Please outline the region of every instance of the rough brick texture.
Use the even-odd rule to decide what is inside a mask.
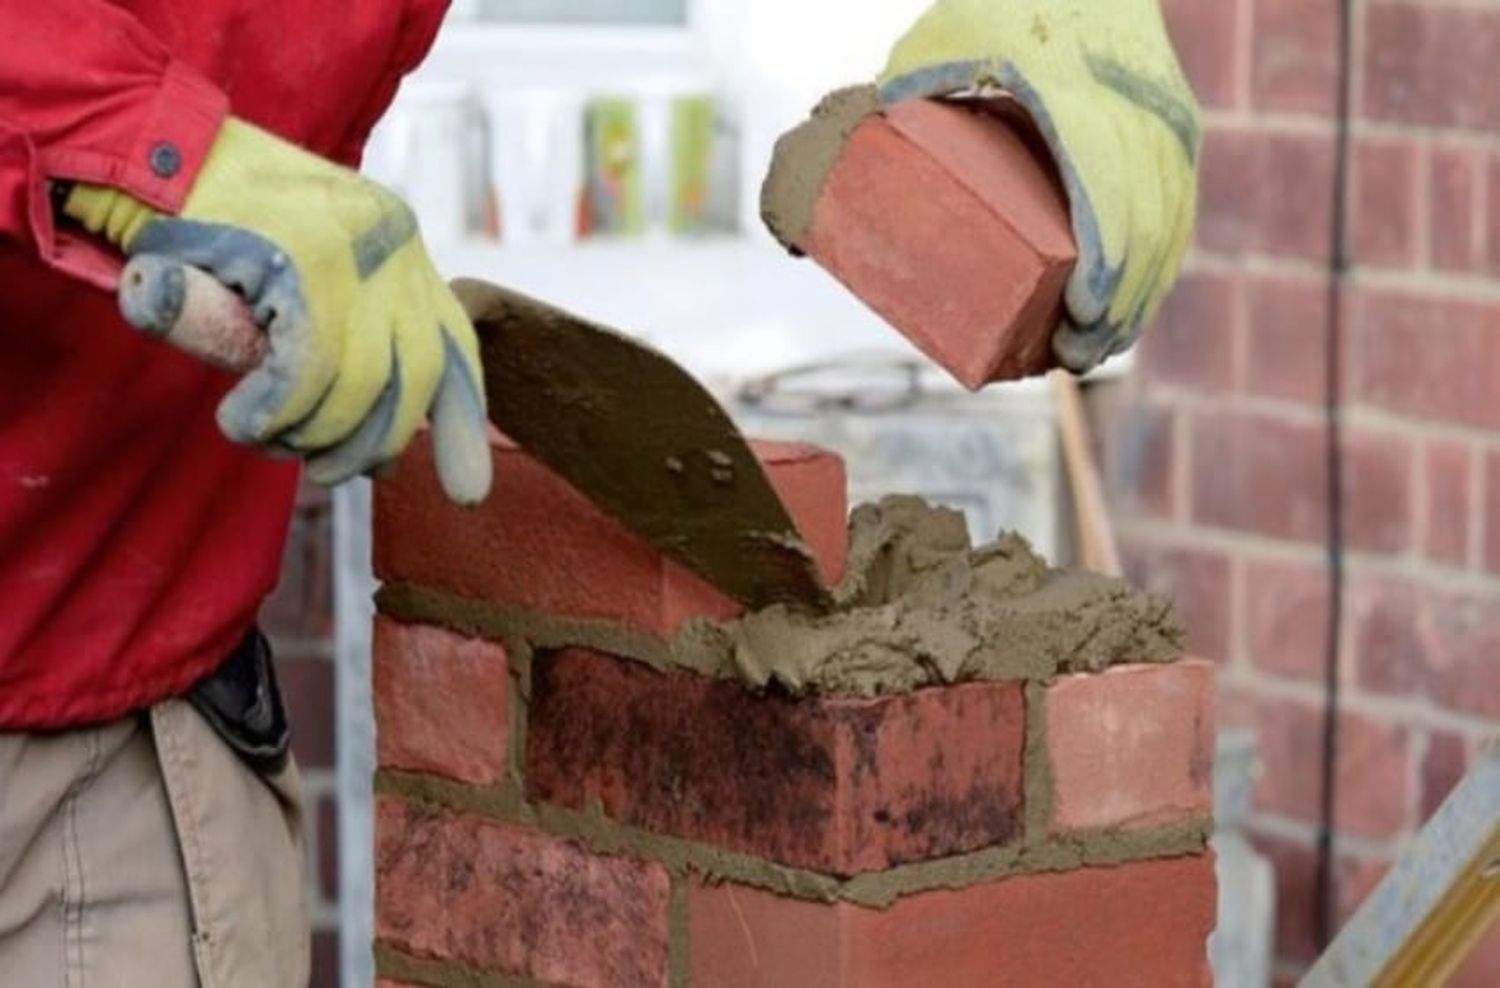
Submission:
[[[488,501],[471,511],[451,511],[436,482],[429,444],[424,439],[403,458],[397,476],[377,486],[375,557],[376,575],[385,581],[416,583],[502,606],[566,616],[612,620],[650,633],[669,633],[693,616],[731,617],[739,611],[734,603],[610,519],[556,475],[508,443],[496,441],[495,487]],[[846,508],[843,461],[813,447],[788,443],[761,443],[756,447],[769,476],[830,583],[840,579],[844,568]]]
[[[667,918],[670,880],[660,864],[593,855],[573,843],[539,833],[459,815],[424,812],[394,799],[377,800],[375,863],[377,878],[376,940],[418,957],[458,961],[510,976],[585,988],[621,985],[667,985]]]
[[[1019,836],[1023,809],[1021,767],[1025,731],[1021,687],[1015,683],[975,684],[880,699],[797,702],[690,675],[665,675],[640,665],[581,650],[540,656],[534,665],[526,766],[529,796],[578,808],[597,798],[608,815],[622,822],[820,871],[850,874],[1007,843]]]
[[[376,618],[373,665],[378,764],[382,767],[434,773],[477,785],[500,780],[508,760],[509,680],[508,660],[504,648],[496,643],[465,638],[440,628],[402,625],[385,618]]]
[[[604,624],[542,626],[534,616],[483,631],[505,642],[454,633],[484,607],[502,625],[519,595],[549,616],[582,614],[653,632],[670,629],[669,614],[717,613],[713,597],[664,599],[664,561],[564,496],[558,480],[512,451],[501,451],[514,498],[465,511],[438,500],[434,489],[387,487],[377,529],[384,574],[475,597],[458,617],[437,598],[411,593],[375,626],[375,688],[379,764],[376,830],[376,936],[381,974],[443,984],[505,982],[566,986],[695,984],[852,985],[1079,983],[1204,984],[1205,941],[1215,910],[1212,862],[1200,833],[1208,810],[1213,662],[1193,661],[1036,681],[967,682],[872,698],[790,694],[558,642],[573,631],[598,644],[612,637]],[[830,501],[843,521],[843,476],[837,460],[802,448],[766,450],[793,513],[832,526]],[[1230,594],[1224,561],[1182,554],[1183,579],[1217,575],[1219,597]],[[431,465],[421,448],[403,463],[403,478]],[[549,579],[565,590],[543,600],[536,585]],[[1144,915],[1154,925],[1152,938],[1137,935]]]
[[[887,910],[792,901],[742,886],[692,887],[688,898],[692,983],[703,988],[901,988],[959,985],[1035,985],[1204,986],[1210,984],[1204,942],[1215,921],[1215,885],[1211,856],[1015,877],[958,890],[924,893],[901,900]]]
[[[1178,595],[1195,649],[1220,662],[1223,721],[1258,727],[1265,760],[1251,830],[1274,849],[1280,908],[1278,974],[1293,980],[1317,951],[1311,922],[1320,791],[1318,772],[1328,625],[1325,393],[1338,5],[1327,0],[1168,0],[1162,7],[1206,108],[1199,228],[1182,287],[1147,334],[1132,378],[1094,397],[1098,428],[1110,439],[1104,474],[1133,577]],[[1356,269],[1343,291],[1344,474],[1348,585],[1342,616],[1342,703],[1335,852],[1340,911],[1346,914],[1460,776],[1469,751],[1500,728],[1500,678],[1493,674],[1500,615],[1500,141],[1500,88],[1482,71],[1500,52],[1500,7],[1492,2],[1383,1],[1354,4],[1355,92],[1347,238]],[[1459,984],[1500,984],[1500,932],[1478,951]],[[1174,423],[1176,442],[1116,441],[1133,421]]]
[[[1212,666],[1204,662],[1185,661],[1169,666],[1119,666],[1101,674],[1065,676],[1047,690],[1045,704],[1046,744],[1052,783],[1051,831],[1060,834],[1079,831],[1153,827],[1205,816],[1211,810],[1214,731]]]
[[[967,387],[1044,371],[1053,364],[1049,340],[1076,255],[1059,186],[1023,140],[992,114],[925,101],[909,101],[868,119],[855,130],[825,182],[801,248]]]

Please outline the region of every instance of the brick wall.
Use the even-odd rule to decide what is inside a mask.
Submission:
[[[1166,0],[1169,21],[1208,113],[1198,242],[1181,287],[1142,346],[1136,379],[1094,396],[1121,533],[1133,575],[1177,596],[1190,621],[1192,650],[1221,664],[1223,721],[1259,727],[1265,761],[1254,831],[1279,873],[1278,971],[1290,979],[1315,955],[1312,901],[1325,626],[1325,470],[1322,398],[1335,93],[1336,4],[1330,0]],[[1500,4],[1490,0],[1362,0],[1357,5],[1351,240],[1356,266],[1348,287],[1345,365],[1348,588],[1340,666],[1345,694],[1338,799],[1338,901],[1351,910],[1461,774],[1477,743],[1494,733],[1500,709],[1500,330]],[[1462,984],[1500,984],[1500,935],[1491,935]]]
[[[277,670],[293,724],[293,749],[302,772],[306,798],[306,825],[313,924],[313,974],[310,988],[338,987],[338,875],[335,764],[336,737],[331,564],[332,538],[332,507],[328,491],[308,485],[299,493],[278,587],[261,612],[261,626],[271,638],[277,659]]]
[[[868,699],[752,691],[733,678],[711,678],[676,665],[664,641],[694,615],[733,615],[735,605],[625,532],[550,473],[511,448],[497,450],[497,494],[477,511],[447,505],[433,478],[429,450],[419,445],[376,493],[375,566],[383,583],[375,632],[377,960],[384,988],[483,984],[773,986],[1027,984],[1206,985],[1205,941],[1216,910],[1212,859],[1206,852],[1212,733],[1212,664],[1118,665],[1103,673],[941,687]],[[838,459],[806,447],[761,446],[761,457],[828,577],[844,569],[845,478]]]

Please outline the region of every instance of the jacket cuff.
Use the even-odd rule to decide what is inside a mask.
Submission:
[[[114,290],[122,262],[118,253],[80,232],[56,225],[46,182],[72,181],[108,186],[121,190],[162,212],[173,214],[179,212],[230,108],[225,94],[196,71],[179,61],[169,62],[151,99],[134,114],[140,121],[128,140],[111,149],[57,147],[41,152],[41,187],[34,190],[32,216],[39,251],[46,262],[95,285]]]

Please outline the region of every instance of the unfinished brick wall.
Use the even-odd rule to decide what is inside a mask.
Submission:
[[[692,616],[733,616],[734,604],[627,533],[524,454],[499,447],[496,495],[476,511],[444,503],[422,447],[376,493],[376,569],[381,580],[374,669],[380,774],[376,777],[377,961],[385,986],[484,984],[771,986],[1030,984],[1199,985],[1208,983],[1205,942],[1216,916],[1213,862],[1206,850],[1212,753],[1212,664],[1187,661],[1031,682],[980,682],[871,699],[790,697],[684,671],[667,663],[662,641]],[[845,568],[845,495],[842,463],[810,447],[761,444],[763,462],[831,581]]]
[[[1325,627],[1323,357],[1334,137],[1336,8],[1334,0],[1165,0],[1169,20],[1208,115],[1198,241],[1182,285],[1139,349],[1140,373],[1095,405],[1132,576],[1175,595],[1188,618],[1191,651],[1219,661],[1224,722],[1259,727],[1267,766],[1259,784],[1256,835],[1278,870],[1280,974],[1290,983],[1315,955],[1312,900]],[[1341,666],[1345,697],[1337,812],[1339,897],[1347,913],[1460,776],[1474,749],[1500,725],[1500,431],[1500,94],[1492,64],[1500,43],[1500,7],[1489,0],[1364,0],[1358,3],[1351,232],[1356,268],[1347,288],[1346,357],[1349,580]],[[1500,934],[1493,934],[1459,985],[1500,984]]]

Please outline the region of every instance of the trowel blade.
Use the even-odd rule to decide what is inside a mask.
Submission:
[[[811,554],[752,450],[723,408],[701,384],[671,359],[638,341],[515,292],[470,278],[452,283],[478,331],[491,421],[506,435],[634,533],[694,571],[726,595],[752,609],[781,603],[826,611],[830,598]]]

